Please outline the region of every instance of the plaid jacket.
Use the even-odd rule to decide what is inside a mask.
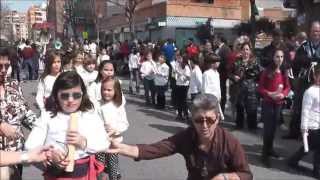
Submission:
[[[5,94],[4,98],[0,98],[0,121],[4,121],[10,124],[17,127],[17,131],[22,133],[22,125],[28,128],[32,128],[33,123],[36,119],[36,115],[31,111],[26,102],[23,96],[22,90],[18,82],[8,80],[4,86],[5,90]],[[24,137],[20,137],[19,139],[9,141],[6,137],[0,135],[0,149],[7,151],[17,151],[22,149],[24,144]]]

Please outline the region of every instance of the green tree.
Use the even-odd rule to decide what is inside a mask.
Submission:
[[[135,13],[137,9],[137,6],[143,2],[143,1],[147,1],[145,0],[107,0],[107,2],[108,2],[115,5],[120,7],[125,11],[125,15],[128,20],[129,24],[130,34],[131,34],[131,38],[134,39],[135,35],[134,23],[135,21]]]

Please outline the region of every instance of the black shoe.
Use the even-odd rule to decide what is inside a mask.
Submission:
[[[286,162],[287,166],[289,166],[290,168],[297,169],[299,168],[298,162],[294,161],[293,161],[289,159],[288,161],[287,159],[287,164]]]
[[[270,156],[276,158],[276,159],[280,158],[280,155],[276,152],[273,150],[269,153]]]
[[[264,155],[263,154],[261,160],[263,164],[266,168],[271,168],[271,164],[270,159],[268,156]]]

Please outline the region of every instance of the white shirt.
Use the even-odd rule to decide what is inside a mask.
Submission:
[[[129,126],[129,124],[127,118],[124,102],[118,108],[113,102],[109,102],[101,105],[99,110],[99,114],[104,121],[104,123],[107,127],[108,126],[117,132],[113,138],[118,142],[122,142],[123,138],[121,134],[127,130]]]
[[[154,78],[155,66],[155,62],[152,60],[146,60],[148,61],[144,61],[141,66],[140,73],[141,71],[141,77],[144,78],[148,79],[149,80],[153,80]]]
[[[53,86],[55,81],[58,76],[47,75],[44,79],[39,81],[37,91],[36,98],[36,102],[38,106],[41,111],[45,110],[45,105],[44,103],[46,98],[48,98],[51,94]]]
[[[98,71],[95,70],[91,72],[85,70],[81,72],[79,72],[79,74],[83,80],[87,88],[88,87],[89,87],[90,84],[95,81],[98,75]]]
[[[110,56],[107,54],[102,55],[102,54],[98,56],[97,60],[97,64],[98,66],[101,62],[105,61],[109,61],[110,60]]]
[[[90,48],[88,44],[84,44],[86,45],[83,45],[84,52],[89,53],[90,49]]]
[[[202,84],[202,72],[199,66],[197,65],[196,64],[191,73],[190,80],[189,93],[194,94],[200,93],[201,92]]]
[[[51,113],[46,111],[45,111],[35,123],[35,125],[30,134],[25,144],[25,148],[28,150],[33,149],[40,146],[47,145],[52,145],[60,150],[65,151],[65,146],[58,142],[66,142],[66,133],[68,129],[69,125],[70,115],[59,112],[55,117],[51,118]],[[74,158],[75,160],[83,158],[89,156],[89,153],[93,153],[104,150],[108,149],[110,145],[110,142],[107,134],[105,130],[103,121],[98,114],[97,111],[92,110],[87,112],[77,112],[77,122],[78,130],[79,134],[85,137],[87,141],[87,146],[85,150],[77,149],[76,150]]]
[[[183,70],[180,64],[177,64],[176,69],[176,85],[181,86],[189,86],[190,81],[189,83],[191,73],[190,69],[188,65],[187,64]]]
[[[93,41],[89,46],[90,54],[91,54],[95,55],[97,50],[97,46]]]
[[[169,66],[165,63],[162,64],[158,63],[157,64],[155,70],[155,75],[154,82],[156,86],[164,86],[168,83],[169,71]]]
[[[93,106],[97,107],[101,104],[98,102],[102,99],[101,94],[101,82],[96,82],[94,81],[89,85],[88,90],[88,94],[90,101],[95,105]]]
[[[301,129],[320,129],[320,86],[317,86],[313,85],[305,91],[303,98],[302,108],[301,121]]]
[[[218,72],[217,70],[209,69],[210,70],[206,70],[203,74],[202,81],[202,92],[204,93],[211,94],[217,97],[220,102],[221,96],[220,81],[220,77]]]
[[[136,69],[138,68],[140,59],[140,55],[138,53],[136,54],[130,54],[129,56],[129,60],[128,67],[129,65],[129,70]]]

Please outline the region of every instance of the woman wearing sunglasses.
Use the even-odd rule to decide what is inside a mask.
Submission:
[[[50,145],[54,146],[54,149],[48,163],[49,164],[44,174],[46,180],[68,179],[85,180],[95,180],[97,174],[103,170],[103,166],[96,161],[93,154],[97,152],[106,150],[110,144],[108,137],[105,131],[103,122],[93,108],[93,106],[88,97],[84,82],[76,72],[72,71],[60,73],[53,86],[52,92],[46,105],[46,111],[42,113],[40,119],[37,120],[34,128],[30,134],[26,144],[26,148],[29,149],[44,145]],[[76,147],[76,150],[74,156],[75,162],[74,171],[70,173],[64,171],[69,162],[67,158],[69,151],[66,145],[72,145]],[[75,131],[68,130],[72,112],[77,118],[77,130]]]
[[[219,104],[218,100],[215,96],[208,94],[203,94],[196,96],[191,107],[192,123],[191,127],[171,137],[152,144],[128,145],[122,143],[112,142],[112,148],[107,151],[109,153],[118,153],[139,160],[147,160],[159,158],[175,154],[176,153],[182,154],[186,162],[188,173],[188,180],[216,180],[220,179],[245,180],[251,180],[253,177],[247,162],[244,151],[237,139],[224,129],[218,126],[219,120]]]

